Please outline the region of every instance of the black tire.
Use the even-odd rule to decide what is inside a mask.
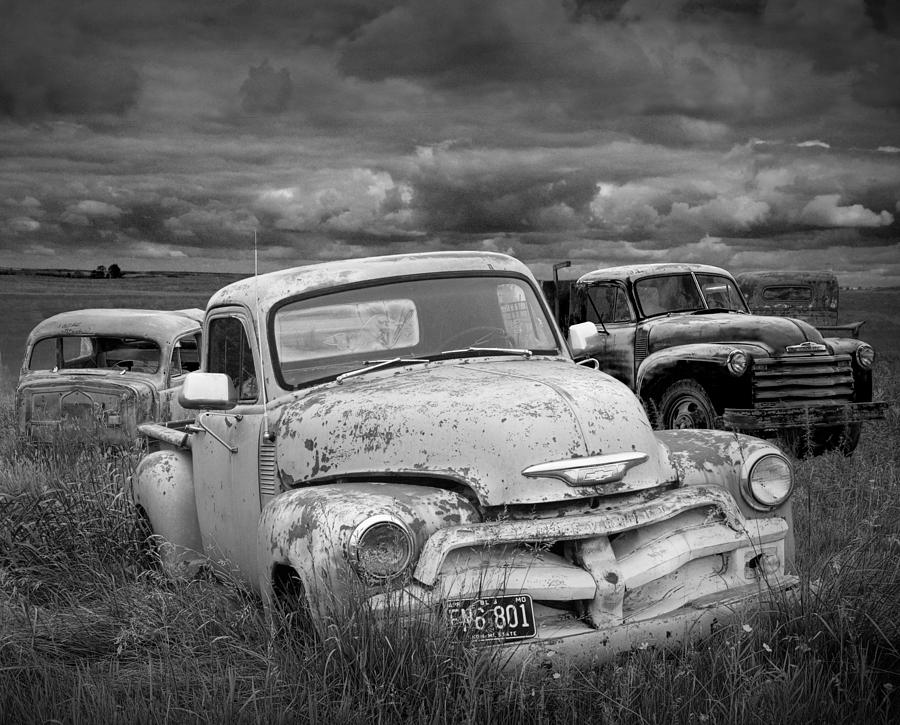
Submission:
[[[708,429],[715,428],[717,415],[713,404],[705,389],[698,383],[691,379],[682,379],[671,384],[659,398],[656,407],[656,423],[658,428],[667,429],[688,429],[695,428]]]

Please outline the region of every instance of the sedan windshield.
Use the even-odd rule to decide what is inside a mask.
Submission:
[[[746,306],[734,282],[729,278],[718,275],[681,273],[644,278],[635,282],[635,292],[644,315],[649,316],[678,312],[687,312],[712,310],[719,311],[747,312]]]
[[[419,279],[353,289],[288,303],[276,310],[273,322],[274,340],[280,374],[286,384],[295,387],[335,376],[394,359],[435,359],[449,352],[479,348],[470,354],[487,354],[526,349],[535,353],[556,354],[560,351],[551,326],[530,284],[519,278],[495,276],[468,276]]]
[[[34,344],[28,362],[29,370],[115,369],[121,372],[155,373],[160,369],[161,351],[159,345],[154,341],[140,338],[94,335],[68,335],[41,339]]]

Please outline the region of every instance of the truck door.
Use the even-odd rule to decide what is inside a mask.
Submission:
[[[204,411],[197,414],[192,453],[198,516],[206,555],[227,570],[237,570],[252,581],[256,576],[256,529],[261,508],[258,473],[261,427],[264,405],[259,398],[257,382],[260,363],[254,340],[252,320],[248,312],[240,308],[226,308],[210,314],[205,343],[207,372],[224,373],[230,377],[239,398],[236,407],[227,411]]]
[[[634,350],[636,319],[625,285],[617,282],[603,282],[584,287],[581,295],[582,315],[581,320],[595,323],[601,338],[599,348],[589,354],[600,362],[600,369],[623,382],[634,389]]]

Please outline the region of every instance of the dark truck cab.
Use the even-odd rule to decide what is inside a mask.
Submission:
[[[835,274],[827,271],[754,271],[736,275],[736,279],[751,310],[754,314],[792,317],[804,320],[812,324],[826,337],[859,337],[859,331],[866,320],[838,323],[839,303],[839,286]]]
[[[849,456],[857,446],[863,421],[885,417],[886,402],[872,402],[873,347],[857,339],[824,337],[813,325],[799,319],[752,315],[734,278],[722,268],[698,264],[646,264],[598,269],[568,283],[557,280],[543,285],[562,325],[570,330],[570,341],[587,349],[585,356],[597,359],[600,369],[627,384],[637,393],[658,428],[724,428],[767,437],[782,435],[798,454],[819,453],[837,448]]]

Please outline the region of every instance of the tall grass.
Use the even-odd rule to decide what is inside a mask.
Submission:
[[[374,619],[364,612],[322,631],[307,631],[290,616],[266,619],[257,598],[239,584],[204,573],[189,581],[164,579],[141,543],[144,535],[122,486],[136,462],[133,453],[111,454],[71,441],[40,448],[16,437],[11,400],[0,399],[0,722],[150,722],[469,723],[711,723],[894,722],[900,713],[900,422],[895,405],[887,421],[867,425],[858,453],[848,459],[835,453],[797,462],[795,517],[799,573],[814,585],[800,603],[779,602],[771,611],[725,627],[703,642],[674,651],[637,650],[595,669],[580,671],[562,661],[538,674],[502,672],[493,661],[432,624],[404,625],[398,618]],[[878,363],[879,397],[897,401],[900,381],[898,361]]]

